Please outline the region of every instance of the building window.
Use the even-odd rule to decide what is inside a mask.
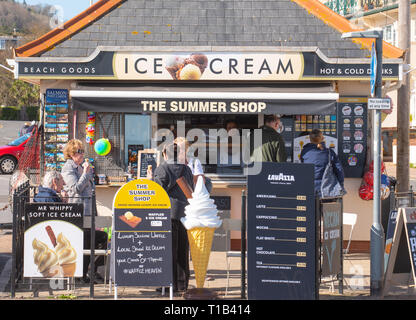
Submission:
[[[388,42],[393,45],[396,45],[397,39],[397,35],[396,28],[395,24],[391,24],[393,25],[390,25],[383,27],[384,35],[384,39],[387,43]]]
[[[416,20],[412,20],[411,23],[411,41],[416,41]]]
[[[6,40],[2,39],[0,39],[0,50],[5,50],[6,48]]]

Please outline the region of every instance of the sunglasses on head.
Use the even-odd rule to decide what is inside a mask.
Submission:
[[[78,148],[77,153],[82,154],[84,154],[84,150],[80,149],[79,150]]]

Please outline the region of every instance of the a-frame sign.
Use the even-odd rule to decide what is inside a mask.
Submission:
[[[413,285],[416,285],[416,208],[400,208],[397,215],[396,224],[393,240],[385,274],[384,283],[383,295],[387,294],[391,286],[394,273],[393,273],[395,264],[398,257],[397,256],[400,244],[400,239],[403,228],[404,228],[405,232],[406,241],[410,259],[411,271],[411,275],[410,275],[413,279]]]

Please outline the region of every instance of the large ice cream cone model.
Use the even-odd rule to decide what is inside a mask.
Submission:
[[[188,237],[196,280],[197,288],[203,288],[209,260],[212,244],[215,229],[219,227],[222,222],[217,215],[218,211],[205,186],[202,176],[199,175],[196,186],[191,199],[188,199],[189,205],[185,207],[185,217],[180,219],[187,230]]]
[[[195,275],[196,283],[197,288],[203,288],[209,260],[215,228],[199,227],[201,228],[194,228],[187,231],[190,247],[193,266]]]

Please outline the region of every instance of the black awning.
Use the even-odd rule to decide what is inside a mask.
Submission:
[[[70,91],[73,106],[75,110],[102,112],[114,112],[137,113],[147,112],[170,113],[247,114],[282,114],[286,115],[303,114],[335,114],[335,105],[339,95],[333,92],[331,84],[306,84],[273,86],[269,85],[226,85],[222,86],[216,85],[156,85],[148,86],[126,85],[108,85],[104,86],[82,85]]]

